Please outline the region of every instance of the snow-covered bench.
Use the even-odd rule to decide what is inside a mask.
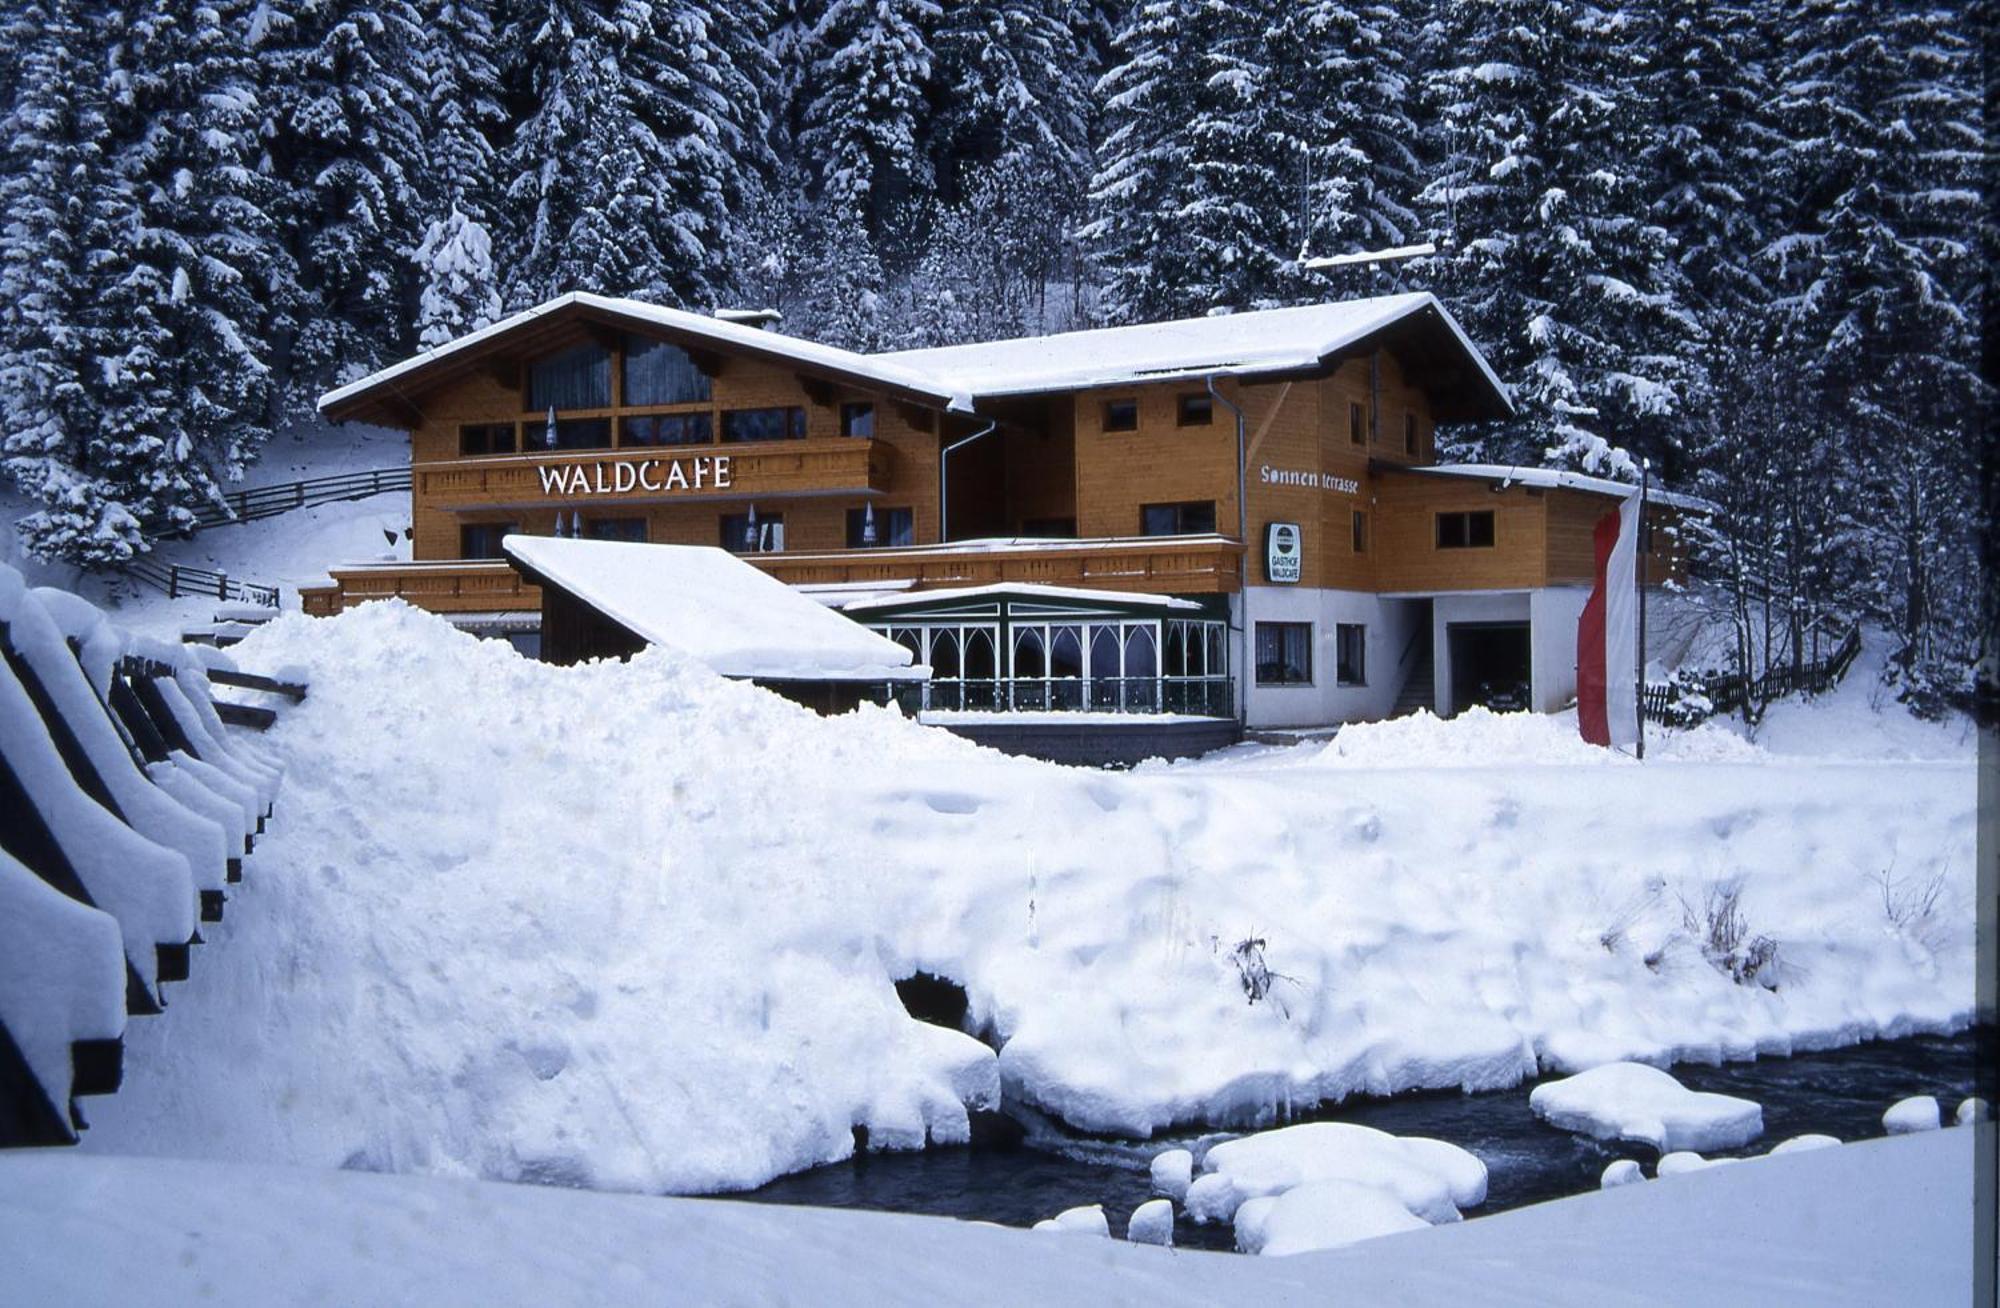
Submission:
[[[121,1076],[123,1019],[162,1010],[165,983],[186,979],[198,921],[219,919],[229,884],[241,879],[241,860],[272,811],[281,776],[263,753],[231,738],[210,696],[207,667],[184,647],[132,637],[76,596],[53,590],[30,591],[17,572],[0,564],[0,1144],[72,1142],[84,1123],[74,1098],[114,1090]]]

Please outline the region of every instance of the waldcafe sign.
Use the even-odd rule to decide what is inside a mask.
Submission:
[[[654,458],[538,467],[542,494],[552,496],[624,495],[639,492],[658,494],[731,489],[732,483],[731,455],[703,455],[669,459]]]

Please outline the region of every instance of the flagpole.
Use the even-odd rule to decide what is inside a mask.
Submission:
[[[1646,690],[1645,674],[1646,660],[1646,600],[1647,560],[1650,542],[1647,527],[1646,508],[1650,474],[1650,459],[1642,460],[1642,477],[1636,543],[1638,557],[1635,572],[1638,588],[1638,628],[1635,709],[1637,720],[1637,758],[1643,762],[1645,754],[1645,720],[1644,701]]]

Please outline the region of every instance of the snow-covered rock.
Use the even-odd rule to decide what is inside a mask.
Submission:
[[[1193,1178],[1185,1194],[1184,1203],[1185,1211],[1198,1224],[1230,1222],[1243,1199],[1227,1175],[1211,1173]]]
[[[1691,1151],[1675,1151],[1663,1155],[1656,1168],[1656,1175],[1662,1178],[1701,1171],[1741,1161],[1733,1158],[1710,1159]]]
[[[1335,1248],[1384,1235],[1425,1228],[1431,1224],[1411,1213],[1396,1195],[1380,1187],[1343,1180],[1320,1180],[1305,1183],[1279,1194],[1252,1198],[1241,1206],[1234,1220],[1237,1246],[1243,1253],[1282,1256]]]
[[[1184,1200],[1192,1180],[1193,1154],[1185,1149],[1169,1149],[1155,1156],[1150,1163],[1150,1180],[1153,1191],[1176,1201]]]
[[[1646,1179],[1639,1163],[1628,1159],[1619,1159],[1606,1166],[1600,1177],[1600,1189],[1609,1189],[1640,1182]]]
[[[1127,1239],[1132,1242],[1171,1247],[1173,1242],[1174,1210],[1172,1202],[1166,1199],[1153,1199],[1140,1204],[1132,1213],[1128,1222]]]
[[[1883,1113],[1882,1122],[1886,1133],[1893,1135],[1906,1134],[1939,1129],[1941,1125],[1941,1111],[1939,1103],[1933,1096],[1917,1095],[1900,1100]]]
[[[1774,1156],[1840,1146],[1842,1142],[1836,1137],[1824,1134],[1809,1133],[1787,1139],[1772,1148],[1769,1153]]]
[[[1385,1190],[1414,1215],[1433,1223],[1459,1220],[1459,1209],[1483,1203],[1487,1187],[1487,1168],[1475,1155],[1445,1142],[1419,1138],[1406,1138],[1351,1123],[1315,1122],[1265,1131],[1213,1146],[1202,1161],[1206,1173],[1225,1177],[1236,1202],[1280,1194],[1314,1181],[1344,1181]]]
[[[1053,1217],[1035,1223],[1032,1229],[1039,1231],[1053,1231],[1062,1233],[1092,1235],[1108,1238],[1110,1233],[1108,1220],[1101,1205],[1095,1204],[1067,1209]]]
[[[1731,1096],[1691,1091],[1661,1069],[1637,1063],[1616,1063],[1593,1068],[1568,1078],[1537,1085],[1530,1095],[1530,1106],[1537,1115],[1554,1126],[1601,1139],[1614,1139],[1647,1144],[1663,1152],[1737,1147],[1757,1138],[1763,1130],[1761,1106],[1751,1101]]]
[[[1971,1125],[1987,1119],[1990,1114],[1989,1107],[1984,1099],[1974,1095],[1961,1101],[1954,1114],[1954,1124],[1960,1126]]]

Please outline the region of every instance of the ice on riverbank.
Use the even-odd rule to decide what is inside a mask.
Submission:
[[[1648,1144],[1661,1152],[1730,1148],[1748,1143],[1763,1133],[1762,1110],[1758,1104],[1736,1097],[1688,1090],[1669,1073],[1641,1063],[1617,1063],[1594,1068],[1565,1079],[1538,1084],[1529,1095],[1530,1108],[1550,1125],[1598,1138]]]

